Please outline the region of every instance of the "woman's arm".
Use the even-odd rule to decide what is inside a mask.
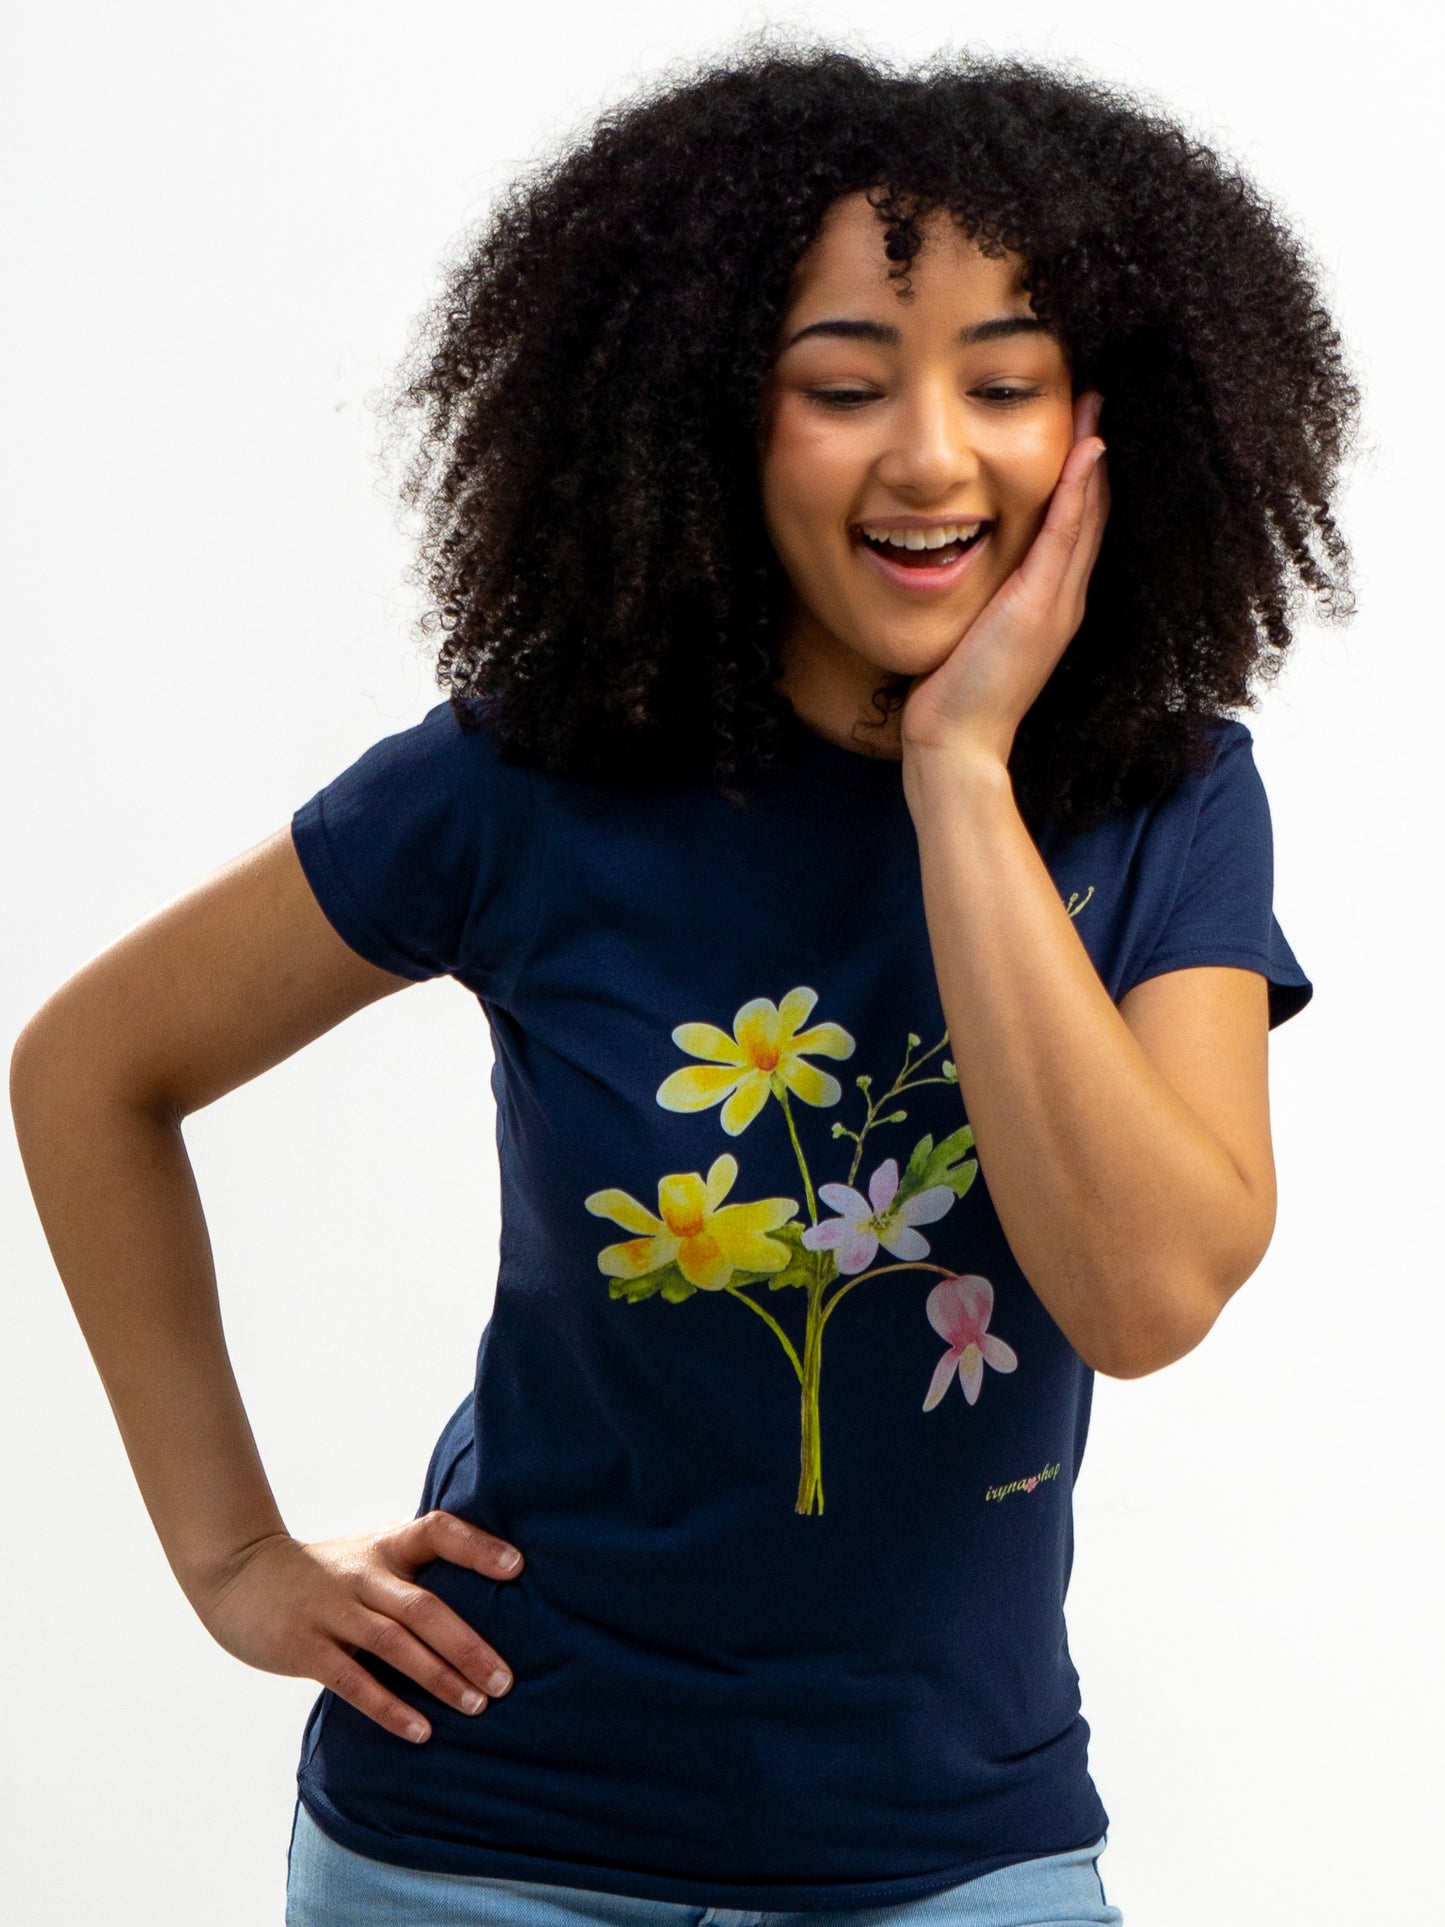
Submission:
[[[512,1683],[501,1654],[436,1595],[413,1582],[419,1567],[440,1557],[500,1580],[520,1576],[523,1555],[477,1525],[438,1509],[383,1529],[303,1544],[287,1533],[262,1465],[226,1350],[207,1228],[181,1133],[182,1119],[284,1059],[355,1011],[413,981],[365,961],[331,927],[302,871],[288,825],[112,945],[51,996],[21,1032],[11,1059],[11,1099],[23,1160],[51,1251],[114,1411],[132,1469],[173,1572],[197,1614],[224,1650],[261,1670],[316,1679],[390,1732],[421,1743],[432,1729],[413,1706],[383,1685],[357,1654],[370,1651],[462,1712],[477,1713]]]
[[[1115,1009],[1016,808],[1006,766],[991,755],[959,751],[915,756],[908,784],[919,844],[925,910],[950,1045],[989,1192],[1020,1267],[1084,1361],[1115,1377],[1140,1375],[1165,1366],[1198,1344],[1231,1294],[1256,1268],[1273,1234],[1275,1191],[1267,1096],[1267,984],[1258,972],[1221,968],[1178,970],[1137,985]]]
[[[913,686],[903,712],[904,784],[918,839],[926,919],[954,1062],[989,1192],[1020,1267],[1084,1361],[1113,1376],[1138,1376],[1163,1367],[1193,1348],[1269,1246],[1276,1208],[1267,1096],[1267,982],[1260,973],[1221,967],[1182,969],[1139,984],[1114,1008],[1017,809],[1007,766],[1017,728],[1078,630],[1109,507],[1097,390],[1075,399],[1075,440],[1031,549],[937,669]]]
[[[108,1395],[139,1488],[176,1578],[192,1601],[245,1547],[285,1529],[260,1459],[226,1351],[207,1227],[181,1131],[182,1119],[278,1063],[355,1011],[409,982],[359,958],[329,925],[300,868],[288,826],[109,946],[56,991],[28,1022],[13,1049],[10,1084],[12,1108],[25,1168],[54,1261]]]

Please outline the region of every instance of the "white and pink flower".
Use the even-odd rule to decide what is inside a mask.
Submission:
[[[994,1303],[994,1290],[988,1279],[972,1274],[943,1279],[930,1293],[926,1302],[927,1315],[935,1330],[948,1341],[948,1348],[936,1366],[922,1410],[931,1410],[942,1400],[956,1370],[968,1404],[976,1404],[982,1385],[984,1363],[1003,1373],[1015,1371],[1019,1360],[1010,1346],[987,1330]]]
[[[934,1186],[913,1195],[895,1210],[892,1206],[901,1182],[897,1159],[889,1158],[879,1165],[871,1177],[866,1198],[853,1187],[838,1182],[820,1185],[817,1195],[839,1215],[809,1228],[802,1234],[801,1245],[810,1250],[832,1250],[839,1274],[851,1276],[866,1270],[881,1245],[897,1259],[911,1261],[927,1257],[930,1247],[914,1226],[940,1219],[956,1199],[951,1186]]]

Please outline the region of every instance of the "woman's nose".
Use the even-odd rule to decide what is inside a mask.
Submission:
[[[895,414],[889,444],[875,466],[879,481],[886,487],[927,499],[940,497],[975,477],[979,463],[966,415],[956,396],[922,395]]]

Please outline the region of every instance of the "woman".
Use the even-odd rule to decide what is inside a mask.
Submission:
[[[1254,188],[1137,102],[1036,65],[960,58],[904,74],[842,54],[760,48],[659,86],[512,193],[454,271],[394,400],[422,426],[405,493],[420,506],[443,701],[327,783],[274,836],[113,946],[52,996],[16,1046],[13,1103],[38,1208],[173,1570],[212,1636],[245,1663],[321,1683],[303,1743],[286,1912],[292,1927],[449,1921],[1117,1922],[1096,1871],[1106,1832],[1062,1616],[1093,1375],[1155,1372],[1196,1346],[1267,1250],[1275,1214],[1265,1040],[1312,992],[1273,915],[1269,810],[1238,708],[1283,656],[1297,586],[1346,614],[1348,556],[1329,509],[1357,400],[1304,253]],[[472,1389],[439,1437],[414,1520],[317,1544],[289,1535],[259,1462],[227,1357],[180,1122],[378,997],[447,973],[475,992],[492,1029],[503,1190],[501,1269]]]

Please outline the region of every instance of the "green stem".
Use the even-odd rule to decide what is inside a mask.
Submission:
[[[811,1223],[816,1226],[818,1220],[817,1206],[811,1179],[798,1136],[787,1091],[785,1087],[778,1094],[805,1187]]]
[[[911,1062],[911,1044],[905,1052],[904,1063],[889,1091],[876,1101],[865,1091],[867,1116],[860,1132],[844,1134],[854,1138],[856,1148],[846,1182],[850,1187],[854,1185],[863,1150],[863,1142],[884,1105],[908,1090],[932,1083],[953,1083],[950,1079],[941,1076],[917,1079],[912,1083],[905,1082],[911,1071],[917,1069],[937,1052],[945,1047],[949,1040],[949,1033],[946,1028],[940,1040],[915,1062]]]
[[[800,1479],[795,1511],[801,1514],[822,1513],[824,1509],[821,1469],[821,1441],[819,1395],[822,1325],[821,1304],[823,1287],[816,1282],[808,1287],[808,1312],[801,1384],[801,1424]]]
[[[821,1464],[820,1382],[822,1333],[828,1316],[841,1297],[856,1283],[894,1271],[920,1269],[952,1275],[944,1266],[902,1262],[858,1275],[824,1304],[826,1285],[816,1274],[828,1261],[820,1254],[814,1254],[814,1277],[807,1287],[807,1318],[802,1362],[775,1319],[740,1290],[732,1291],[772,1327],[791,1359],[800,1382],[800,1479],[795,1509],[799,1514],[823,1513],[824,1503]],[[786,1087],[777,1090],[806,1192],[810,1221],[815,1227],[819,1219],[813,1184],[797,1131]],[[867,1118],[857,1140],[848,1182],[854,1183],[863,1142],[881,1107],[865,1095]],[[901,1082],[916,1065],[909,1065],[907,1059],[884,1103],[909,1086]],[[948,1031],[919,1061],[919,1065],[948,1043]],[[916,1079],[918,1084],[951,1081],[940,1078]]]
[[[939,1041],[912,1064],[905,1064],[905,1070],[899,1075],[906,1075],[907,1071],[911,1069],[915,1070],[930,1058],[945,1047],[949,1040],[949,1031],[945,1029]]]
[[[778,1322],[769,1312],[745,1294],[742,1288],[729,1285],[725,1289],[740,1302],[744,1303],[774,1331],[787,1354],[800,1381],[804,1375],[803,1367],[798,1358],[795,1348]]]
[[[838,1290],[822,1309],[819,1325],[820,1332],[837,1303],[857,1284],[895,1272],[916,1270],[935,1271],[946,1277],[957,1275],[947,1267],[923,1261],[902,1261],[895,1264],[880,1267],[858,1274]]]

